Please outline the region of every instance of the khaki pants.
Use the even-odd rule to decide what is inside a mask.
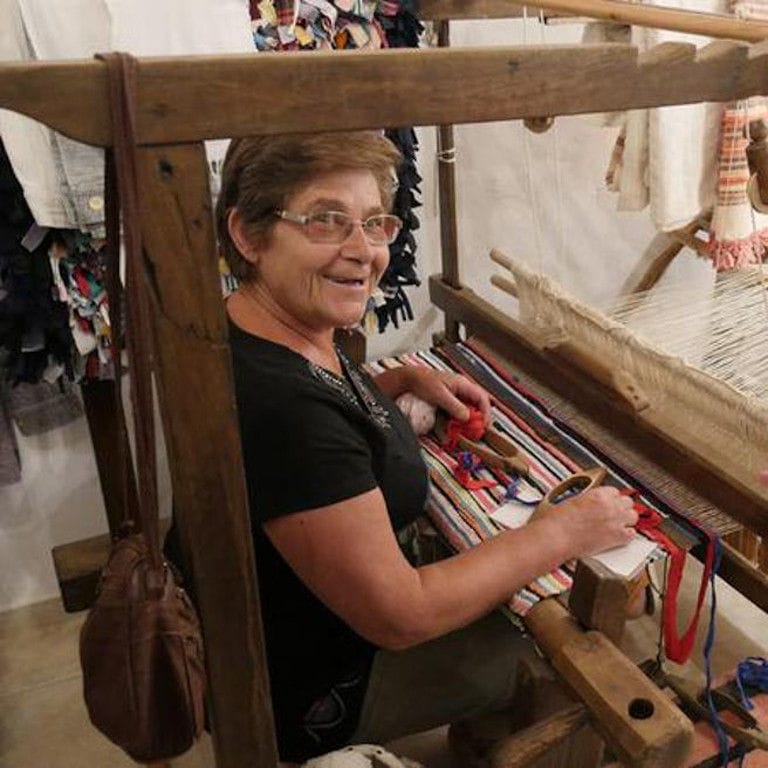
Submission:
[[[439,638],[404,651],[378,651],[375,657],[358,727],[349,743],[384,743],[392,739],[507,708],[513,701],[518,663],[524,657],[537,656],[533,644],[529,638],[523,636],[500,612],[496,611],[466,627]]]

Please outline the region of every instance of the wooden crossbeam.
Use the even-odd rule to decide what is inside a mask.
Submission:
[[[137,79],[137,134],[139,144],[160,144],[257,134],[496,121],[542,115],[577,114],[706,101],[727,101],[768,92],[768,44],[749,45],[719,41],[697,51],[694,45],[673,43],[660,45],[639,57],[636,48],[621,45],[520,47],[286,53],[279,56],[249,55],[146,58],[139,60]],[[99,61],[74,63],[14,64],[0,66],[0,107],[24,113],[75,139],[104,147],[111,142],[106,109],[106,68]]]

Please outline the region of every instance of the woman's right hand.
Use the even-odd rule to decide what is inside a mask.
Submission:
[[[609,486],[602,486],[591,489],[558,504],[535,513],[535,520],[550,520],[561,527],[563,532],[568,538],[573,557],[582,557],[592,555],[614,547],[626,544],[634,537],[638,516],[634,509],[632,500],[627,496],[621,495],[617,489]]]

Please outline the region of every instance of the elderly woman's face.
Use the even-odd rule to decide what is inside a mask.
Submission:
[[[256,250],[257,283],[281,309],[307,328],[318,331],[353,325],[361,320],[368,298],[378,282],[389,261],[388,244],[371,244],[357,222],[347,238],[337,243],[313,242],[304,226],[294,221],[278,219],[272,228],[267,244]],[[375,214],[385,213],[377,183],[372,173],[364,170],[349,170],[331,173],[317,178],[303,187],[286,202],[284,209],[289,214],[313,214],[330,211],[342,212],[360,222]]]

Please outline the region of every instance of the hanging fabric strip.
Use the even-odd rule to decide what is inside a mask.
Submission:
[[[637,500],[636,494],[631,494],[635,502],[635,509],[639,515],[637,530],[658,543],[668,552],[671,561],[663,604],[663,629],[666,656],[673,662],[683,664],[688,661],[691,655],[703,603],[713,566],[714,548],[714,537],[710,534],[706,534],[706,556],[694,613],[685,632],[680,636],[678,629],[678,596],[686,559],[686,552],[660,529],[663,519],[659,513]]]

